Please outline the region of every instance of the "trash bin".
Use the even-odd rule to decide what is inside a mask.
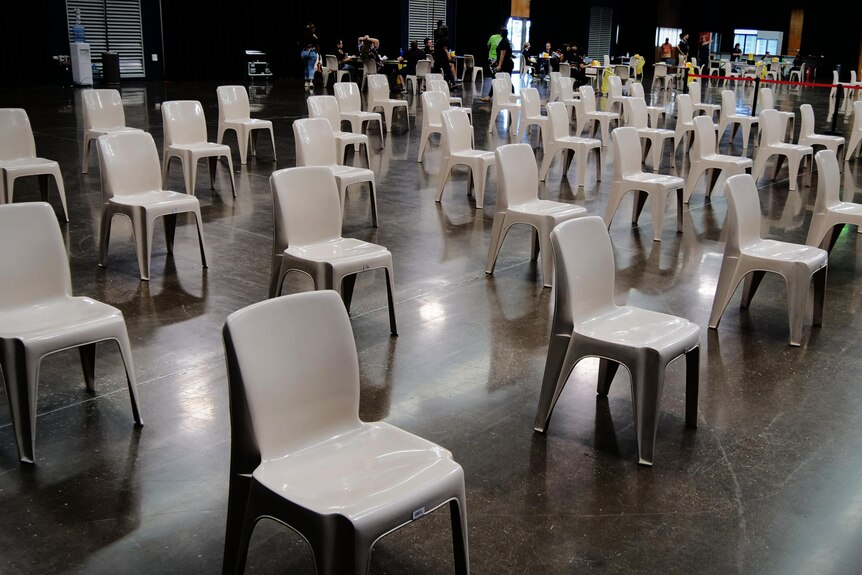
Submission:
[[[120,84],[120,75],[119,56],[117,53],[107,52],[101,53],[102,61],[102,71],[103,81],[107,84]]]

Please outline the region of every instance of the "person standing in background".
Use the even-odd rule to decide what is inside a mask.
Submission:
[[[433,46],[431,38],[426,37],[423,44],[424,48],[424,52],[426,56],[430,58],[433,57]]]
[[[677,46],[680,66],[683,65],[688,61],[689,53],[688,33],[681,33],[679,42]]]
[[[406,76],[416,76],[416,64],[425,58],[425,54],[418,46],[418,42],[414,40],[410,42],[410,46],[404,57],[399,57],[399,61],[407,64],[398,71],[402,78],[402,93],[406,93]]]
[[[733,48],[731,55],[731,61],[739,61],[742,55],[742,50],[739,43],[736,43]]]
[[[697,58],[700,66],[707,66],[704,70],[708,69],[709,59],[710,61],[710,47],[711,33],[707,32],[700,33],[700,46]]]
[[[490,72],[493,76],[494,71],[496,67],[497,47],[502,37],[498,31],[490,37],[487,43],[487,46],[489,50],[488,55],[488,67]]]
[[[500,28],[501,41],[497,44],[497,49],[495,61],[495,67],[491,68],[493,73],[505,72],[511,74],[514,68],[514,63],[511,44],[508,39],[508,32],[506,28]],[[488,96],[479,99],[484,102],[489,102],[493,94],[493,83]],[[512,89],[514,92],[514,85]]]
[[[320,70],[319,57],[319,41],[316,32],[315,24],[309,22],[306,26],[301,43],[302,47],[300,56],[303,62],[305,85],[306,89],[313,88],[313,82],[315,71]]]
[[[669,59],[673,57],[673,45],[669,42],[669,38],[666,38],[664,43],[660,46],[659,53],[659,60],[665,60]]]
[[[444,25],[439,31],[439,37],[435,40],[434,49],[432,71],[442,73],[449,84],[450,89],[456,88],[455,79],[454,62],[450,55],[450,51],[448,33],[448,28]]]

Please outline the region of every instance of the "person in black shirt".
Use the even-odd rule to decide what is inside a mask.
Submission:
[[[497,55],[495,72],[505,72],[511,74],[514,68],[514,60],[512,54],[512,48],[508,38],[508,32],[506,28],[500,28],[501,39],[497,46]],[[493,83],[488,96],[479,99],[484,102],[490,101],[493,94]]]
[[[731,55],[731,61],[739,61],[742,55],[742,50],[739,43],[737,43],[733,48]]]
[[[352,56],[347,54],[343,47],[343,42],[340,38],[336,43],[336,47],[335,54],[338,61],[338,66],[339,70],[345,70],[349,72],[351,78],[356,74],[356,68],[352,64],[356,59]]]
[[[418,49],[418,42],[414,40],[410,42],[410,47],[404,57],[399,57],[399,61],[405,63],[406,65],[398,71],[402,78],[402,86],[406,87],[406,76],[416,76],[416,66],[419,60],[425,60],[425,51]],[[406,89],[402,89],[402,93],[406,93]]]
[[[804,62],[804,60],[800,50],[797,50],[791,67],[787,72],[787,78],[789,78],[790,72],[800,70]]]
[[[440,37],[434,42],[434,62],[432,68],[432,72],[442,73],[448,82],[451,88],[455,86],[454,62],[450,62],[448,30],[444,25],[440,30]]]
[[[424,40],[424,52],[429,58],[433,56],[434,51],[432,42],[430,38],[426,37]]]
[[[684,63],[688,61],[689,49],[688,39],[689,35],[688,33],[682,33],[677,47],[679,55],[679,62]]]

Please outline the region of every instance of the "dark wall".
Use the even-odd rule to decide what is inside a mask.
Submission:
[[[29,0],[3,2],[2,12],[4,41],[0,62],[0,85],[11,85],[21,83],[54,83],[59,72],[55,69],[52,55],[69,55],[69,40],[65,17],[65,2],[61,0]]]
[[[456,36],[454,49],[459,53],[472,54],[476,57],[477,66],[486,63],[488,50],[487,43],[489,37],[497,32],[506,22],[510,14],[510,0],[488,0],[481,2],[466,0],[460,0],[457,6],[455,28]]]

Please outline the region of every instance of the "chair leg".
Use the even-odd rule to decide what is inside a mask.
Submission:
[[[189,154],[182,158],[184,179],[186,190],[187,195],[194,195],[196,180],[196,173],[198,160],[193,155]]]
[[[238,146],[242,165],[247,165],[247,160],[249,141],[249,130],[244,127],[235,130],[238,141]]]
[[[804,318],[809,288],[812,278],[805,266],[797,265],[790,277],[786,278],[788,294],[788,316],[790,332],[790,338],[789,342],[791,346],[801,346]]]
[[[143,425],[143,421],[140,414],[136,380],[130,342],[124,322],[122,326],[115,335],[115,339],[119,347],[121,356],[123,362],[127,380],[127,385],[129,392],[133,418],[137,425]]]
[[[99,250],[98,265],[105,268],[110,238],[111,224],[113,216],[107,209],[103,209],[102,215],[100,221],[100,235]]]
[[[257,130],[251,129],[249,131],[250,144],[250,148],[251,156],[256,158],[256,147],[258,134]]]
[[[391,265],[385,268],[387,287],[387,296],[389,315],[391,335],[396,336],[398,335],[396,323],[394,301],[394,272]]]
[[[750,273],[745,276],[744,281],[743,291],[740,304],[740,309],[748,309],[753,298],[766,272],[761,270],[757,270]]]
[[[89,156],[89,151],[90,145],[93,139],[85,136],[83,148],[83,153],[81,169],[81,174],[88,174]]]
[[[485,165],[480,165],[473,168],[471,166],[471,173],[473,178],[474,186],[476,209],[482,210],[484,206],[484,200],[485,186],[487,173]]]
[[[643,190],[635,190],[635,198],[633,199],[632,210],[632,216],[631,220],[633,225],[637,224],[646,201],[649,197],[649,194]],[[655,199],[653,199],[653,206],[656,204]]]
[[[577,361],[572,359],[569,353],[572,335],[559,333],[555,327],[550,337],[546,361],[536,416],[534,423],[534,430],[542,433],[546,431],[555,405],[568,379],[569,373]]]
[[[282,268],[283,254],[280,252],[273,254],[271,261],[271,269],[268,293],[268,298],[273,298],[280,295],[284,277],[282,273]]]
[[[166,242],[167,254],[173,254],[173,250],[175,234],[177,222],[177,214],[166,214],[163,220]]]
[[[662,395],[665,373],[665,366],[656,352],[649,350],[643,357],[632,375],[632,384],[633,406],[638,449],[638,464],[652,466],[659,417],[660,399]]]
[[[687,178],[684,190],[684,203],[688,204],[696,186],[703,174],[704,170],[699,165],[691,167]],[[706,170],[708,178],[710,170]],[[709,191],[707,188],[707,196]]]
[[[604,358],[600,358],[598,374],[597,394],[606,397],[609,393],[610,387],[620,365],[619,362]]]
[[[814,285],[814,301],[813,324],[815,326],[821,326],[822,322],[824,306],[827,271],[827,266],[825,266],[814,273],[812,278]]]
[[[549,145],[546,145],[543,151],[543,158],[541,166],[539,172],[539,181],[545,181],[551,164],[557,151],[556,149]],[[565,176],[565,171],[563,175]]]
[[[214,156],[207,157],[209,170],[211,189],[215,190],[215,178],[216,168],[218,157]]]
[[[496,212],[492,227],[488,257],[485,272],[487,274],[493,274],[495,264],[507,232],[509,225],[507,225],[505,212]]]
[[[205,242],[203,232],[202,217],[198,206],[193,211],[195,218],[199,239],[199,246],[202,264],[203,269],[208,267],[207,262]]]
[[[233,198],[237,197],[235,181],[231,158],[229,154],[224,156],[226,158],[228,166]]]
[[[154,221],[152,221],[144,210],[139,210],[134,213],[132,219],[132,225],[135,238],[136,252],[139,268],[141,280],[145,281],[149,281],[149,272],[151,251],[152,235],[152,228]]]
[[[421,163],[423,161],[423,157],[424,153],[430,134],[424,126],[420,135],[420,145],[417,158],[417,162]]]
[[[451,157],[445,157],[438,175],[438,180],[436,202],[441,202],[445,185],[449,177],[452,167]]]
[[[375,228],[379,227],[378,222],[378,209],[376,197],[375,186],[375,182],[372,180],[368,182],[369,188],[370,197],[372,214],[372,223]],[[343,210],[343,204],[342,207]]]
[[[449,504],[450,508],[450,517],[452,530],[455,571],[456,575],[469,575],[469,558],[468,535],[466,508],[466,498],[463,489],[458,498],[452,499]]]
[[[697,427],[697,412],[699,388],[699,368],[700,348],[697,346],[685,353],[686,369],[686,425],[690,427]]]
[[[542,270],[544,287],[551,288],[553,284],[554,272],[554,266],[553,251],[550,238],[550,230],[545,226],[539,229],[536,229],[535,233],[541,257]]]
[[[708,325],[709,327],[714,329],[718,327],[721,318],[740,281],[738,265],[739,267],[739,262],[738,257],[729,257],[725,255],[722,262]]]
[[[0,360],[0,368],[2,368],[7,396],[9,403],[20,461],[27,463],[34,463],[35,455],[36,415],[36,406],[39,363],[38,358],[33,366],[27,360],[25,347],[22,341],[18,339],[6,339],[1,341],[2,345]]]
[[[95,359],[96,351],[96,343],[91,343],[79,346],[78,349],[83,371],[86,387],[89,392],[94,392]]]
[[[606,227],[610,227],[612,220],[624,194],[621,183],[614,182],[611,187],[609,198],[604,219]]]

